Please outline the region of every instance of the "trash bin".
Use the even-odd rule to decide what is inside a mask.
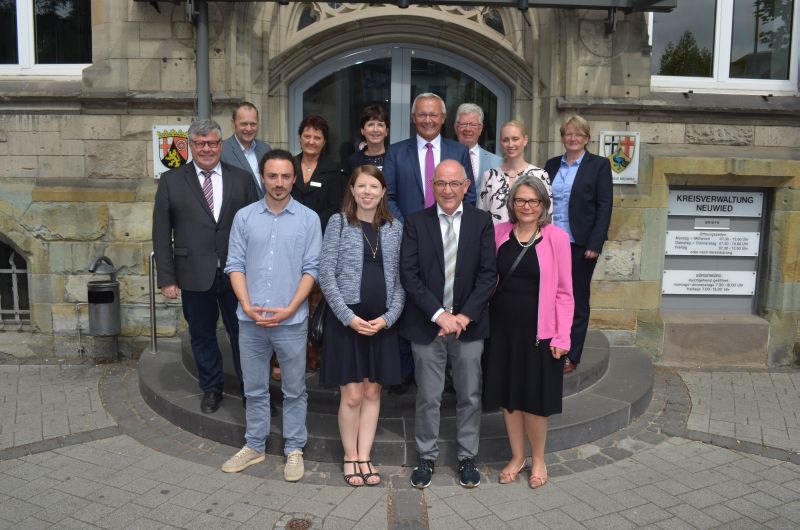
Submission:
[[[121,330],[119,284],[116,280],[116,271],[110,259],[105,256],[101,256],[88,268],[88,272],[111,275],[109,280],[103,280],[89,281],[87,285],[88,291],[88,302],[89,334],[95,336],[115,336],[120,334]]]

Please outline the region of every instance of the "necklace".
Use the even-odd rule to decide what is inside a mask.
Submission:
[[[533,235],[527,242],[523,243],[519,236],[518,228],[514,227],[514,234],[520,246],[524,248],[528,248],[537,241],[540,236],[540,230],[538,227]]]
[[[360,228],[361,228],[362,234],[370,249],[371,254],[373,259],[377,259],[376,258],[379,248],[380,232],[377,232],[377,236],[375,246],[373,247],[367,236],[363,229],[363,225],[359,224]]]

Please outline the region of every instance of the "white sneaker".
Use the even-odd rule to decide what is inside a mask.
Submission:
[[[260,453],[249,447],[245,446],[238,452],[223,464],[222,469],[223,472],[230,473],[239,472],[254,464],[262,462],[265,460],[265,453]]]
[[[295,450],[290,452],[287,456],[284,472],[284,477],[286,481],[293,482],[299,481],[304,475],[304,469],[303,452],[300,450]]]

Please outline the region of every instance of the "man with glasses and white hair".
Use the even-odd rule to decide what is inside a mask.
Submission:
[[[476,195],[480,189],[485,172],[494,167],[500,166],[502,162],[501,157],[482,148],[478,143],[484,128],[484,113],[481,107],[473,103],[463,103],[457,108],[454,126],[458,141],[469,150],[469,155],[474,177]]]
[[[213,413],[219,408],[223,390],[222,357],[217,338],[217,322],[220,312],[230,341],[235,369],[241,382],[238,340],[237,299],[223,270],[227,259],[229,236],[234,217],[238,210],[258,200],[258,192],[251,176],[242,170],[221,162],[222,136],[220,125],[211,119],[192,122],[188,132],[192,161],[180,167],[166,172],[160,178],[154,204],[152,234],[159,287],[164,298],[174,299],[181,293],[183,313],[188,325],[192,351],[197,367],[199,385],[202,391],[201,410],[205,413]]]

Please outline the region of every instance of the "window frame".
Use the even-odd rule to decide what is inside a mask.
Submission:
[[[78,63],[62,64],[44,63],[40,64],[36,63],[35,51],[34,6],[33,0],[16,0],[17,47],[18,59],[17,64],[0,64],[0,75],[5,76],[65,76],[80,77],[83,69],[91,65],[91,63]]]
[[[734,0],[716,0],[715,32],[713,58],[712,77],[672,76],[651,74],[651,90],[663,92],[683,92],[690,90],[701,93],[775,95],[798,95],[798,70],[800,70],[798,51],[800,47],[800,0],[793,0],[792,35],[790,45],[789,80],[746,79],[729,77],[731,43],[733,28]],[[648,14],[648,31],[649,43],[652,48],[653,41],[653,12]],[[650,60],[657,60],[652,55]]]

